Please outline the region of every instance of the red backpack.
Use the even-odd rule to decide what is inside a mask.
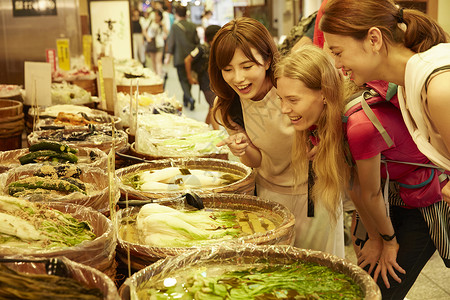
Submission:
[[[356,95],[353,99],[349,101],[344,110],[343,123],[345,124],[350,116],[354,113],[362,109],[370,120],[380,133],[389,148],[394,143],[370,107],[375,104],[388,101],[400,109],[397,96],[397,85],[383,81],[372,81],[367,84],[367,89]],[[431,175],[426,181],[417,183],[418,179],[411,178],[411,182],[405,183],[397,182],[400,187],[404,188],[399,193],[404,196],[402,199],[416,199],[415,203],[406,203],[410,206],[415,207],[421,207],[430,205],[429,201],[433,201],[437,196],[441,197],[440,186],[435,186],[427,193],[421,193],[420,189],[432,181],[435,175],[439,176],[439,181],[442,182],[448,178],[443,169],[431,164],[424,164],[408,162],[388,160],[382,156],[381,163],[385,164],[386,174],[386,183],[384,187],[384,195],[389,195],[389,175],[387,165],[388,162],[412,165],[422,167],[431,168]],[[388,197],[385,197],[385,201],[388,215],[389,215]],[[347,149],[349,157],[351,163],[351,155],[349,149]]]
[[[369,106],[379,103],[388,101],[398,108],[399,106],[397,95],[397,85],[389,82],[378,80],[367,83],[367,89],[358,94],[351,100],[347,104],[344,109],[343,123],[347,122],[349,116],[362,109],[370,120],[380,133],[388,146],[389,147],[393,146],[393,142],[380,122]]]

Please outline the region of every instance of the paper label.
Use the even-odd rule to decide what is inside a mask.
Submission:
[[[24,64],[25,84],[26,98],[25,96],[24,104],[32,106],[49,106],[52,104],[51,99],[51,64],[42,62],[27,62],[27,60]]]
[[[54,49],[47,49],[46,52],[46,60],[51,66],[51,71],[54,72],[56,71],[56,50]]]
[[[90,35],[83,35],[83,40],[82,38],[83,44],[83,53],[85,64],[90,71],[92,68],[91,62],[92,60],[92,36]]]
[[[70,60],[70,58],[69,39],[57,39],[56,44],[57,44],[58,60],[58,65],[61,70],[65,70],[68,71],[71,69]]]

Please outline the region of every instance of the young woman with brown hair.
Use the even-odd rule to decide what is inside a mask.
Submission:
[[[292,211],[296,218],[294,246],[310,249],[320,250],[344,257],[342,210],[337,210],[336,215],[330,218],[325,208],[319,205],[314,208],[314,216],[308,214],[307,179],[308,168],[299,170],[294,175],[291,153],[295,130],[288,117],[281,113],[280,102],[273,84],[274,65],[278,59],[277,48],[268,30],[259,22],[250,18],[243,17],[231,21],[222,27],[216,35],[211,45],[209,67],[211,88],[217,96],[213,110],[213,115],[219,124],[223,124],[230,136],[219,144],[228,146],[233,154],[239,157],[242,162],[256,170],[256,192],[259,197],[275,201],[284,205]],[[331,220],[338,219],[337,223]]]

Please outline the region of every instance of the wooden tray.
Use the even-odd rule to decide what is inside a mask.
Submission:
[[[158,84],[156,85],[140,85],[139,88],[139,93],[144,93],[144,92],[152,94],[159,94],[164,92],[164,89],[163,84]],[[122,92],[126,94],[130,94],[130,86],[128,85],[117,85],[117,92]],[[132,93],[135,93],[136,89],[136,86],[132,86]]]

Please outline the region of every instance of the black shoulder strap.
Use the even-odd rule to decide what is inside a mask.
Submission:
[[[446,65],[435,69],[430,73],[426,79],[425,84],[425,91],[427,91],[428,85],[432,75],[438,72],[446,70],[450,70],[450,65]]]

